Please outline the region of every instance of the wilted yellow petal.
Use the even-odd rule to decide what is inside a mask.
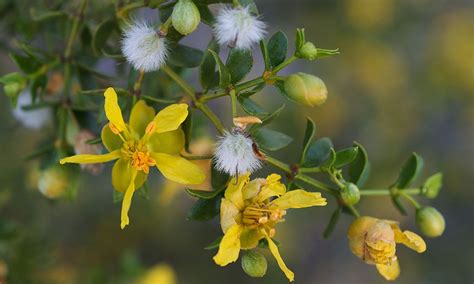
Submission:
[[[125,192],[129,186],[132,175],[133,168],[130,166],[129,161],[122,159],[118,159],[115,163],[112,169],[112,184],[115,190],[121,192]],[[135,180],[135,188],[141,187],[146,180],[147,176],[143,171],[138,171]]]
[[[413,250],[414,250],[419,253],[423,253],[426,249],[426,244],[424,240],[420,236],[413,232],[406,230],[402,232],[399,228],[395,229],[394,230],[395,236],[395,240],[397,243],[401,243]]]
[[[394,260],[389,264],[376,264],[376,267],[379,273],[387,280],[394,280],[398,277],[400,273],[400,269],[399,265],[398,260]]]
[[[279,253],[278,248],[271,238],[270,237],[266,237],[267,243],[268,241],[269,248],[271,252],[275,258],[280,268],[284,273],[290,282],[293,282],[294,280],[294,274],[286,265],[281,257]]]
[[[375,223],[380,220],[375,218],[366,216],[362,216],[353,221],[348,230],[348,234],[350,250],[357,256],[363,260],[365,252],[364,250],[365,242],[365,238],[368,231]]]
[[[241,174],[236,182],[236,177],[233,177],[228,185],[228,186],[225,192],[225,198],[232,202],[239,210],[243,210],[244,209],[243,188],[248,184],[250,177],[250,173],[245,173],[247,174],[242,175]]]
[[[102,163],[110,161],[117,159],[121,157],[121,152],[120,150],[116,150],[109,153],[100,155],[85,154],[77,155],[72,156],[61,159],[60,160],[60,164],[70,163],[85,164],[98,163]]]
[[[218,252],[213,258],[216,264],[223,266],[236,261],[238,258],[240,250],[240,237],[243,227],[237,224],[235,224],[226,232],[220,243]]]
[[[128,214],[131,204],[132,199],[135,189],[135,179],[137,174],[137,170],[133,169],[132,170],[132,174],[130,182],[126,191],[122,202],[121,215],[121,229],[125,229],[125,226],[129,225],[129,219]]]
[[[162,153],[151,153],[152,158],[155,160],[158,169],[167,179],[183,184],[201,184],[205,179],[205,174],[198,166],[191,162],[181,157]]]
[[[154,109],[146,104],[144,100],[140,100],[132,108],[129,121],[129,125],[132,131],[138,135],[138,137],[142,137],[144,135],[146,127],[147,127],[148,123],[152,121],[155,115]]]
[[[323,206],[327,204],[326,199],[321,197],[321,194],[318,192],[308,192],[304,190],[299,189],[297,190],[293,190],[286,193],[272,202],[270,206],[277,207],[281,209],[296,208],[302,208],[314,206]]]
[[[109,126],[109,124],[107,124],[102,128],[101,135],[102,143],[109,152],[120,149],[122,146],[123,142],[119,136],[119,135],[113,133]]]
[[[224,198],[223,197],[221,202],[220,209],[220,221],[221,227],[224,233],[225,234],[229,228],[236,224],[236,220],[237,218],[241,218],[241,213],[239,209],[230,201]]]
[[[176,130],[186,118],[188,114],[188,104],[173,104],[158,112],[158,113],[153,120],[156,124],[156,132],[160,133],[169,131]]]
[[[178,129],[171,131],[160,133],[155,133],[150,136],[147,143],[151,152],[155,152],[169,154],[174,155],[180,153],[184,147],[185,141],[185,136],[183,131],[180,127]]]
[[[126,130],[126,125],[123,119],[122,113],[118,104],[118,100],[117,95],[114,89],[110,87],[109,86],[104,93],[105,98],[105,102],[104,107],[106,116],[108,119],[120,132]]]

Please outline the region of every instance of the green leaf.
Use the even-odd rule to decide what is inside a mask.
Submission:
[[[267,242],[266,238],[262,238],[264,239],[259,240],[258,247],[261,248],[267,249],[269,248],[268,244],[268,240]],[[278,248],[280,246],[280,242],[279,242],[272,238],[273,241]]]
[[[196,2],[195,3],[199,11],[201,18],[201,22],[209,26],[212,26],[215,20],[213,15],[210,10],[207,4],[206,3],[202,3]]]
[[[191,140],[192,136],[193,120],[193,112],[194,111],[190,110],[185,120],[182,124],[181,126],[183,131],[185,135],[185,150],[189,152],[189,147]]]
[[[262,40],[259,42],[261,53],[262,51],[262,55],[265,66],[265,70],[269,70],[271,69],[270,66],[271,66],[268,49],[266,44],[264,40]]]
[[[48,82],[48,78],[45,74],[41,74],[33,79],[32,82],[30,90],[31,90],[32,100],[33,104],[35,102],[37,97],[38,97],[38,90],[41,98],[43,94]]]
[[[322,165],[321,163],[321,167],[328,168],[333,167],[334,164],[336,160],[337,155],[334,149],[332,148],[331,147],[329,157]]]
[[[31,8],[33,9],[30,9],[30,13],[31,19],[35,22],[46,22],[52,20],[60,19],[64,19],[68,18],[68,14],[66,12],[62,11],[49,11],[39,12],[35,9]]]
[[[246,97],[240,96],[238,96],[237,99],[240,104],[242,108],[246,113],[250,115],[259,117],[263,116],[268,115],[260,106],[251,99]]]
[[[231,81],[230,74],[227,68],[221,60],[217,53],[211,50],[208,50],[212,55],[217,65],[219,76],[219,86],[223,89],[225,89],[230,85]]]
[[[305,157],[309,147],[310,143],[313,139],[315,137],[316,131],[316,126],[313,120],[309,117],[307,117],[307,120],[305,132],[303,142],[303,150],[301,159],[301,163],[303,163]]]
[[[282,111],[285,107],[285,105],[283,104],[277,109],[271,113],[267,114],[264,113],[260,114],[259,118],[261,118],[262,122],[262,124],[255,124],[248,128],[248,132],[252,134],[253,134],[259,129],[263,126],[269,124],[274,119],[279,116]]]
[[[229,179],[230,178],[228,174],[222,172],[217,170],[215,165],[215,161],[213,160],[212,159],[211,168],[211,184],[214,190],[218,190],[224,188],[225,188]]]
[[[253,0],[238,0],[239,3],[244,7],[249,7],[251,13],[258,15],[258,9],[256,5]]]
[[[302,162],[303,167],[315,167],[320,165],[330,157],[331,152],[331,148],[333,148],[333,145],[330,139],[325,137],[312,142],[311,142],[306,152],[306,154],[303,158],[303,164]]]
[[[99,144],[103,141],[102,140],[101,138],[94,138],[96,139],[91,139],[86,141],[85,140],[86,144],[91,145]]]
[[[288,41],[287,37],[283,32],[279,31],[273,35],[270,39],[267,46],[268,50],[269,57],[271,69],[277,66],[282,63],[285,59],[287,54],[288,45]]]
[[[213,218],[219,214],[220,209],[220,205],[223,194],[219,194],[211,199],[198,199],[187,214],[187,218],[193,220],[204,221],[209,220]]]
[[[96,55],[100,55],[105,46],[107,41],[112,33],[117,30],[118,30],[118,26],[116,21],[114,18],[110,18],[101,22],[97,27],[93,35],[92,40],[92,48],[94,52]]]
[[[402,167],[401,171],[397,180],[395,184],[396,187],[400,189],[409,187],[415,179],[416,180],[419,176],[423,168],[424,162],[422,158],[414,152],[411,156],[405,163]]]
[[[219,237],[211,243],[204,248],[206,250],[211,250],[216,249],[218,248],[223,237],[224,236],[221,236]]]
[[[113,201],[114,203],[118,203],[122,201],[124,197],[124,193],[122,192],[121,192],[114,190],[113,193]]]
[[[11,53],[10,56],[11,58],[22,71],[27,74],[31,74],[34,73],[39,70],[42,66],[42,64],[37,60],[33,57],[29,55],[25,56]]]
[[[342,210],[343,209],[339,206],[338,206],[331,216],[331,217],[324,231],[323,236],[326,239],[328,239],[334,230],[334,229],[336,225],[339,220]]]
[[[428,178],[424,183],[422,187],[422,194],[426,197],[432,199],[437,197],[442,186],[442,182],[443,178],[442,173],[436,173]]]
[[[196,67],[200,65],[203,59],[203,53],[201,50],[179,44],[170,47],[170,51],[169,58],[167,62],[174,66],[179,67],[191,68]]]
[[[198,190],[194,189],[186,188],[186,192],[191,196],[203,199],[211,199],[218,195],[224,188],[223,186],[221,189],[209,191],[203,190]]]
[[[218,83],[216,79],[218,76],[217,72],[215,71],[216,67],[216,62],[210,50],[211,50],[217,53],[219,52],[219,46],[216,41],[212,38],[209,43],[206,51],[204,54],[202,62],[200,68],[200,81],[202,88],[206,91],[211,88],[217,85]]]
[[[226,66],[230,74],[232,84],[234,84],[240,81],[245,78],[245,76],[249,73],[252,68],[253,64],[253,59],[251,51],[249,50],[232,49],[229,54],[227,59]]]
[[[358,151],[357,155],[355,159],[348,169],[349,181],[355,184],[360,188],[364,185],[368,178],[370,173],[370,165],[367,153],[364,147],[358,143],[354,141],[354,145],[358,147]]]
[[[391,198],[392,202],[394,205],[402,215],[408,215],[407,212],[407,211],[404,206],[401,202],[400,200],[400,196],[396,195],[398,196],[392,196]]]
[[[341,150],[336,153],[336,159],[333,165],[331,165],[335,168],[341,168],[349,164],[355,160],[357,156],[359,149],[357,146],[355,147],[351,147],[344,149]]]
[[[285,147],[293,141],[293,138],[283,133],[273,130],[265,128],[261,128],[256,131],[255,139],[259,147],[265,150],[271,151],[275,151],[281,149]]]

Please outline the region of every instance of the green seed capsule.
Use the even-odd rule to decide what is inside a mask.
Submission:
[[[267,261],[265,257],[261,254],[256,251],[250,250],[243,255],[243,256],[241,260],[242,268],[246,274],[247,274],[252,277],[262,277],[266,274],[267,268]]]
[[[64,167],[56,166],[50,166],[50,167],[40,172],[39,177],[38,184],[38,188],[41,193],[48,198],[53,199],[59,198],[64,194],[70,183],[70,176],[68,171]]]
[[[181,34],[186,35],[192,33],[197,27],[200,22],[200,14],[198,9],[194,3],[190,0],[180,0],[174,7],[171,17],[172,23],[174,28]]]
[[[342,198],[345,204],[349,205],[353,205],[359,202],[360,198],[360,192],[358,188],[355,184],[351,183],[347,183],[345,188],[342,190],[341,195]]]
[[[322,104],[326,101],[328,92],[326,86],[323,81],[319,78],[312,75],[299,72],[300,73],[293,74],[286,78],[284,85],[284,88],[289,98],[300,104],[314,107]]]
[[[423,234],[428,237],[438,237],[442,235],[445,229],[445,221],[443,215],[436,209],[430,206],[426,206],[421,208],[417,210],[416,215],[416,222],[417,226],[421,232]]]
[[[306,42],[301,48],[298,53],[298,57],[310,60],[312,60],[316,59],[318,51],[314,44],[310,42]]]

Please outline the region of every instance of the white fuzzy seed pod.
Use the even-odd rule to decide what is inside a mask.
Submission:
[[[219,11],[213,28],[217,41],[221,45],[226,45],[240,49],[250,49],[253,44],[259,41],[264,37],[265,33],[266,24],[250,12],[249,7],[243,8],[224,8]]]
[[[260,168],[262,164],[255,152],[253,148],[253,140],[239,131],[235,131],[231,132],[227,132],[218,140],[214,157],[217,169],[232,176],[237,175],[244,174],[247,172],[251,173]]]
[[[160,36],[152,26],[143,22],[133,22],[128,25],[124,31],[121,48],[123,53],[127,60],[135,69],[147,72],[155,71],[159,69],[162,64],[163,66],[168,54],[168,47],[165,38]]]
[[[13,115],[24,127],[32,129],[40,129],[52,123],[52,113],[51,109],[47,108],[43,108],[32,110],[23,110],[22,107],[32,104],[32,97],[30,91],[23,91],[19,96],[17,102],[17,106],[13,111]]]

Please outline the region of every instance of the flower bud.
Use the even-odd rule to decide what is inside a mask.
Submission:
[[[199,11],[194,3],[190,0],[179,0],[177,4],[174,7],[171,17],[172,23],[174,28],[181,34],[186,35],[194,31],[197,27],[200,22],[200,15]]]
[[[9,73],[11,74],[7,74],[0,78],[0,83],[4,84],[4,92],[16,105],[16,101],[21,91],[25,88],[27,83],[27,79],[22,76],[21,74],[17,73]]]
[[[322,104],[326,101],[327,97],[327,89],[324,83],[321,79],[317,77],[312,75],[299,72],[300,73],[293,74],[286,78],[284,85],[284,88],[289,98],[301,104],[309,106],[318,106]]]
[[[298,53],[298,57],[310,60],[312,60],[316,59],[318,51],[314,44],[311,42],[306,42],[301,48]]]
[[[434,238],[442,235],[445,229],[445,221],[443,215],[436,209],[430,206],[426,206],[421,208],[417,210],[416,215],[416,224],[419,229],[425,236]]]
[[[56,199],[64,194],[69,184],[69,179],[70,179],[69,175],[68,170],[63,167],[58,166],[54,165],[40,172],[38,183],[38,188],[41,193],[48,198],[52,199]]]
[[[346,205],[353,205],[357,203],[360,199],[360,193],[358,188],[355,184],[351,183],[347,183],[345,187],[342,191],[341,194],[342,199]]]
[[[246,252],[243,256],[241,260],[242,267],[245,273],[252,277],[262,277],[266,274],[267,268],[267,261],[265,257],[261,254],[255,251],[251,250]]]

